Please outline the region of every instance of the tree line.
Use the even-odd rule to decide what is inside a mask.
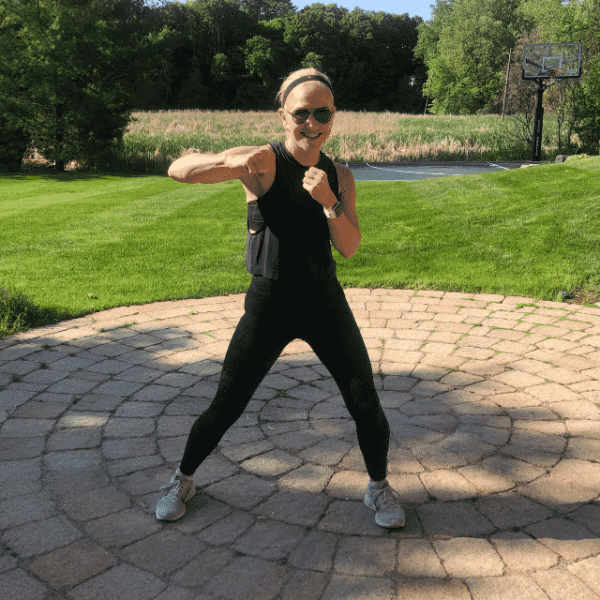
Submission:
[[[60,170],[74,157],[91,167],[102,167],[116,151],[132,109],[274,109],[274,97],[285,75],[302,66],[320,67],[334,79],[338,109],[410,112],[423,109],[424,102],[416,75],[424,74],[422,62],[413,56],[422,19],[379,12],[349,11],[334,4],[314,4],[298,12],[289,0],[196,0],[148,5],[144,0],[0,0],[0,132],[4,141],[1,154],[17,157],[25,146],[34,146]]]
[[[575,131],[598,130],[600,72],[598,20],[600,0],[436,0],[431,20],[383,12],[372,12],[316,3],[298,11],[289,0],[191,0],[186,2],[159,0],[149,5],[145,0],[0,0],[0,163],[19,164],[25,148],[35,147],[60,170],[73,158],[90,167],[106,167],[119,147],[132,110],[166,109],[272,109],[279,85],[288,72],[307,65],[323,69],[333,79],[338,109],[410,113],[463,114],[498,110],[509,53],[514,48],[513,66],[524,41],[584,41],[585,78],[571,95],[569,114]],[[515,113],[520,93],[509,96]],[[600,139],[592,132],[590,149]],[[523,85],[520,96],[528,96]]]
[[[582,79],[559,82],[548,89],[545,97],[547,110],[556,115],[565,132],[565,146],[569,147],[572,133],[578,134],[582,150],[599,153],[600,138],[600,0],[437,0],[430,20],[420,25],[415,56],[424,60],[428,76],[422,90],[428,99],[428,110],[435,114],[472,114],[478,112],[500,113],[503,108],[523,124],[523,139],[531,135],[531,122],[535,104],[536,84],[522,80],[523,45],[534,43],[557,43],[580,42],[582,46]]]

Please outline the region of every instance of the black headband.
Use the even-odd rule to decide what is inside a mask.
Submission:
[[[293,88],[302,83],[309,81],[318,81],[323,83],[327,85],[333,95],[333,90],[331,84],[323,77],[319,75],[308,75],[299,78],[291,83],[287,88],[285,92],[282,97],[281,107],[284,107],[286,99]]]

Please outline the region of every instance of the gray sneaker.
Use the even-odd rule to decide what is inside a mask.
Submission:
[[[400,497],[398,493],[390,487],[387,481],[380,487],[369,484],[365,497],[365,504],[372,510],[376,512],[375,519],[376,524],[382,527],[389,528],[400,528],[405,526],[405,514],[400,501]]]
[[[164,492],[156,504],[156,519],[164,521],[174,521],[183,517],[186,511],[184,503],[191,499],[195,494],[195,486],[192,478],[187,478],[176,472],[172,477],[169,484],[161,488]]]

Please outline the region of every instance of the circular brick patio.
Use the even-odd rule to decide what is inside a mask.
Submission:
[[[375,382],[391,426],[390,481],[406,501],[407,527],[392,532],[378,527],[362,499],[368,479],[349,417],[333,379],[304,342],[292,342],[264,381],[246,412],[196,474],[197,493],[181,522],[167,524],[156,521],[152,513],[160,487],[166,484],[180,459],[190,425],[214,396],[224,353],[243,308],[243,295],[115,309],[0,340],[0,598],[56,599],[267,600],[533,599],[599,599],[600,591],[600,308],[498,296],[400,290],[350,290],[346,292],[370,352]]]

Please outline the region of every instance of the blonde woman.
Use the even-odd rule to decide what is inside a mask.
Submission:
[[[288,76],[281,86],[278,111],[285,134],[285,141],[261,146],[236,147],[215,155],[192,154],[174,161],[168,175],[177,181],[188,183],[214,183],[239,179],[244,189],[248,208],[247,270],[253,277],[245,299],[245,312],[234,333],[225,358],[216,395],[211,405],[192,426],[181,463],[157,503],[156,516],[159,520],[173,521],[185,516],[185,504],[195,493],[193,474],[243,412],[259,385],[288,343],[297,338],[305,340],[332,375],[355,422],[359,445],[370,477],[365,496],[365,504],[374,511],[377,525],[389,528],[404,527],[405,519],[398,495],[387,483],[387,458],[390,430],[374,386],[370,360],[361,335],[337,278],[331,245],[345,258],[353,257],[362,238],[355,208],[355,184],[350,170],[326,157],[320,150],[331,132],[335,111],[332,85],[327,76],[315,69],[303,69]]]

